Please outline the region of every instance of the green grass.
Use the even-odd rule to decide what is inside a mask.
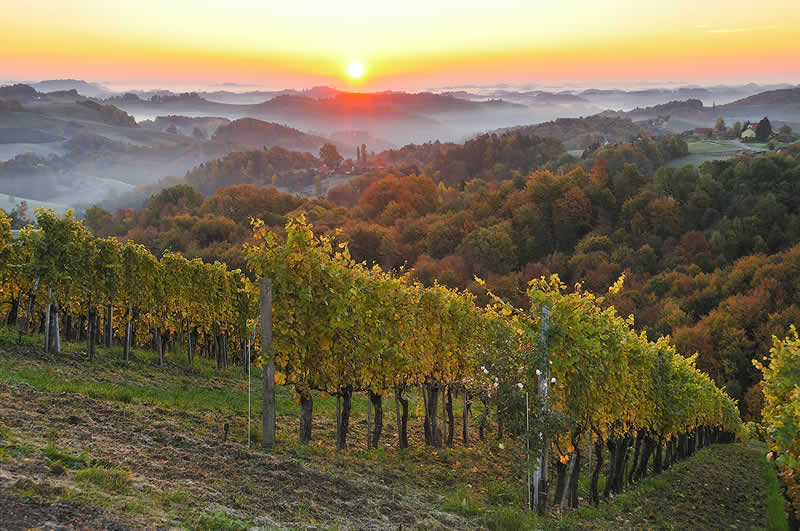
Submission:
[[[2,423],[2,419],[0,416],[0,462],[10,462],[31,456],[36,453],[36,447],[31,444],[19,441],[19,437],[15,434],[13,430]]]
[[[645,479],[638,488],[624,493],[597,507],[583,507],[564,516],[561,523],[577,529],[651,528],[658,529],[708,529],[720,527],[786,529],[786,520],[773,469],[771,477],[764,456],[764,444],[752,443],[745,445],[734,443],[713,446],[699,450],[695,456],[678,463],[660,475]]]
[[[212,360],[196,357],[190,367],[184,353],[166,353],[164,367],[159,366],[158,355],[148,350],[132,349],[130,361],[123,361],[121,347],[97,347],[95,361],[89,362],[85,355],[85,343],[66,342],[62,345],[63,353],[46,355],[29,363],[10,352],[0,351],[0,382],[30,385],[38,390],[53,393],[78,393],[95,399],[135,405],[146,404],[197,412],[213,412],[223,416],[238,418],[238,424],[231,423],[230,437],[246,441],[246,417],[248,408],[247,377],[239,365],[218,370]],[[251,439],[258,444],[261,435],[256,422],[260,418],[262,406],[260,370],[254,367],[251,372]],[[278,416],[297,418],[300,409],[291,386],[278,386],[276,390],[276,407]],[[336,397],[314,392],[314,418],[335,419]],[[353,396],[351,413],[353,422],[366,416],[368,401],[365,395],[358,393]],[[421,395],[413,389],[408,395],[411,421],[422,414]],[[0,329],[0,345],[16,346],[18,335],[16,329]],[[394,424],[394,399],[384,399],[384,424]],[[43,340],[39,335],[22,337],[24,345],[41,345]],[[462,400],[454,399],[454,416],[460,418],[462,410]],[[480,405],[475,403],[472,414],[479,414]]]
[[[767,528],[771,531],[783,531],[788,530],[788,524],[785,501],[778,482],[777,473],[774,465],[765,459],[763,463],[762,472],[763,481],[767,487]]]
[[[691,164],[698,166],[707,161],[714,160],[726,160],[733,156],[737,153],[743,151],[761,150],[766,149],[766,144],[747,144],[744,146],[731,140],[705,139],[688,143],[689,155],[669,161],[665,166],[672,167],[680,167],[686,164]]]
[[[64,467],[72,469],[83,469],[89,467],[91,464],[91,460],[88,456],[88,452],[84,449],[79,456],[75,456],[73,455],[58,449],[51,441],[44,449],[42,453],[50,462],[52,464],[58,463]]]
[[[491,505],[500,506],[510,506],[519,505],[521,499],[523,499],[524,494],[518,484],[510,484],[503,482],[494,480],[489,482],[488,489],[487,503]]]
[[[515,507],[502,507],[497,509],[487,512],[482,519],[482,524],[488,529],[494,531],[519,531],[531,529],[540,529],[545,526],[552,527],[550,523],[544,522],[536,516],[528,512],[519,509]]]
[[[250,524],[243,520],[230,516],[223,510],[219,510],[211,513],[199,513],[196,518],[189,522],[189,527],[195,527],[203,529],[218,530],[233,531],[244,530],[250,528]]]
[[[94,466],[75,472],[75,478],[76,480],[93,484],[108,492],[119,493],[125,493],[130,489],[131,481],[130,473],[126,470],[118,468],[105,468]]]
[[[443,510],[451,513],[469,517],[481,514],[483,510],[478,501],[476,493],[471,489],[464,487],[450,493],[445,496],[445,501],[442,507]]]

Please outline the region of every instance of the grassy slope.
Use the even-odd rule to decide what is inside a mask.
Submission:
[[[739,153],[750,153],[754,154],[766,151],[768,148],[768,143],[751,143],[745,144],[735,140],[707,139],[692,141],[688,143],[689,155],[669,161],[665,166],[672,167],[680,167],[686,164],[692,164],[699,167],[704,162],[711,160],[726,160],[734,156]],[[776,147],[781,147],[789,144],[779,142],[775,142]]]
[[[62,356],[48,356],[32,345],[13,345],[14,334],[0,334],[0,482],[0,497],[17,495],[81,503],[101,511],[98,517],[130,525],[165,525],[171,522],[191,527],[199,525],[197,518],[237,520],[243,524],[278,522],[295,528],[315,523],[387,527],[422,523],[427,527],[469,527],[461,516],[441,511],[445,494],[459,485],[473,484],[483,498],[489,481],[510,474],[509,449],[500,449],[496,443],[431,451],[421,444],[421,405],[411,401],[411,450],[401,453],[395,447],[393,402],[385,401],[384,447],[366,452],[365,398],[355,397],[348,452],[344,456],[334,451],[335,399],[315,397],[314,443],[306,446],[297,444],[297,406],[288,387],[278,388],[278,447],[268,456],[256,448],[260,437],[260,382],[253,370],[253,448],[247,449],[247,380],[238,367],[216,372],[206,360],[198,360],[190,371],[181,355],[168,356],[167,368],[161,369],[150,352],[135,351],[136,360],[121,362],[119,349],[101,349],[94,365],[87,364],[79,345],[67,344]],[[84,454],[76,466],[53,472],[48,446],[73,460]],[[111,492],[103,478],[106,473],[122,476],[123,489]],[[103,469],[87,478],[81,472],[88,464]],[[223,424],[230,424],[229,440],[223,441]]]
[[[576,517],[570,520],[577,529],[638,529],[642,528],[665,529],[786,529],[786,520],[775,474],[765,459],[766,447],[760,443],[752,443],[746,446],[739,444],[716,445],[699,451],[693,458],[679,463],[660,476],[647,479],[640,488],[596,509],[590,508],[581,509]]]
[[[766,144],[748,144],[747,147],[735,141],[711,139],[704,139],[697,141],[689,142],[689,155],[669,161],[665,166],[672,167],[680,167],[688,163],[697,166],[706,161],[713,160],[726,160],[740,152],[757,150],[760,151],[766,149]]]
[[[781,500],[760,446],[725,445],[702,450],[696,458],[644,483],[643,487],[596,509],[589,507],[544,521],[528,516],[519,509],[520,489],[511,466],[514,444],[506,441],[504,450],[494,441],[434,451],[422,447],[421,404],[412,396],[410,430],[412,449],[404,453],[395,448],[394,403],[386,399],[383,448],[366,451],[365,399],[355,397],[349,450],[346,456],[333,451],[335,401],[328,397],[315,397],[314,443],[307,446],[297,444],[297,406],[288,388],[279,386],[278,407],[279,446],[269,455],[247,446],[247,381],[239,367],[218,371],[201,359],[189,370],[182,355],[170,355],[164,369],[150,353],[136,350],[133,362],[122,362],[119,349],[101,349],[94,366],[84,360],[81,345],[67,344],[64,354],[46,356],[37,346],[13,344],[14,335],[0,331],[0,506],[9,512],[0,516],[20,528],[38,526],[45,516],[56,513],[60,521],[72,521],[91,527],[182,525],[188,527],[237,528],[252,524],[303,527],[310,525],[381,528],[414,525],[430,528],[451,527],[527,528],[714,527],[714,523],[727,522],[740,528],[766,527],[768,503],[773,519],[780,519]],[[253,440],[260,440],[260,387],[256,369],[253,376]],[[228,441],[222,441],[222,424],[230,424]]]
[[[22,201],[26,201],[28,204],[28,212],[30,216],[34,209],[39,207],[52,208],[57,211],[62,211],[66,210],[66,206],[58,203],[46,202],[22,198],[5,194],[0,194],[0,209],[1,209],[8,213],[12,210]]]

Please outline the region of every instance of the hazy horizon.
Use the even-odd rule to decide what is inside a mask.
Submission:
[[[346,83],[318,84],[300,84],[290,85],[243,83],[232,81],[224,81],[202,84],[187,83],[183,84],[159,80],[145,80],[134,82],[111,81],[103,79],[55,77],[23,78],[0,80],[0,85],[20,84],[34,84],[57,81],[75,81],[98,85],[114,93],[168,91],[177,93],[184,92],[212,92],[223,91],[235,93],[258,92],[275,92],[284,90],[307,91],[321,86],[348,92],[444,92],[467,91],[478,94],[488,91],[511,90],[509,91],[580,92],[591,89],[608,90],[635,91],[653,89],[676,90],[682,88],[740,87],[749,85],[766,86],[780,85],[800,86],[800,73],[796,73],[793,78],[787,77],[765,80],[744,79],[708,81],[697,80],[630,81],[583,81],[577,80],[558,82],[521,81],[515,82],[498,80],[494,83],[467,82],[453,84],[404,86],[350,87]]]

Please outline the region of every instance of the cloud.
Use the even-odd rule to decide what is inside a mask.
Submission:
[[[712,28],[704,30],[707,33],[747,33],[757,31],[763,31],[775,29],[776,27],[774,24],[769,26],[757,27],[731,28]],[[708,25],[698,25],[697,28],[708,28]]]
[[[756,28],[722,28],[720,29],[710,29],[705,32],[709,33],[733,33],[752,32]]]

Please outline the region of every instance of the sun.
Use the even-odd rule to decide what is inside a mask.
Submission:
[[[364,65],[359,61],[353,61],[349,63],[347,68],[347,72],[350,78],[355,79],[359,79],[363,76],[365,72]]]

